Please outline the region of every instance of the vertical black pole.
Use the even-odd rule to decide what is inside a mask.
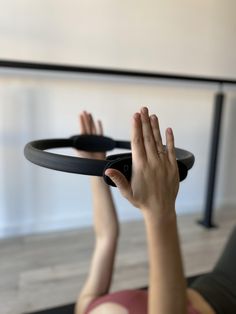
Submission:
[[[215,96],[214,108],[213,129],[212,127],[211,148],[209,162],[208,182],[207,187],[206,195],[205,206],[203,217],[204,218],[198,222],[207,228],[212,228],[216,226],[213,223],[213,212],[214,198],[215,180],[216,176],[217,164],[218,151],[220,140],[220,133],[222,116],[224,101],[224,95],[222,92],[218,92]]]

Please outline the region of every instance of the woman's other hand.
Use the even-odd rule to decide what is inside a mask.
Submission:
[[[172,130],[169,127],[166,131],[166,151],[163,146],[159,127],[158,118],[154,115],[149,116],[148,109],[145,107],[140,109],[140,113],[135,113],[133,117],[132,134],[131,147],[132,145],[132,177],[130,182],[118,171],[114,169],[107,169],[105,174],[111,178],[117,186],[123,196],[129,200],[134,206],[140,208],[144,213],[154,211],[158,214],[163,214],[167,212],[175,210],[175,202],[179,186],[179,176],[174,146],[174,138]]]
[[[80,134],[83,135],[103,135],[103,126],[101,121],[99,119],[95,124],[92,114],[88,113],[85,111],[81,112],[78,117],[80,128]],[[87,158],[92,159],[104,159],[107,157],[106,156],[105,152],[91,152],[87,151],[77,150],[79,157]]]

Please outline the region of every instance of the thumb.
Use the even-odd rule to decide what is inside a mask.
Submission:
[[[115,169],[110,168],[105,171],[105,175],[109,177],[115,184],[120,191],[122,195],[126,198],[130,198],[129,197],[131,190],[130,184],[124,175],[119,171]]]

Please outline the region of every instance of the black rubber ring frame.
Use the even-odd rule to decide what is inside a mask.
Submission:
[[[105,170],[109,168],[115,168],[122,172],[129,181],[131,177],[132,163],[132,153],[109,155],[106,160],[100,160],[76,157],[68,156],[45,151],[49,149],[70,147],[75,149],[93,152],[110,151],[117,148],[130,150],[131,146],[130,141],[124,141],[114,140],[108,137],[96,135],[76,135],[66,139],[46,139],[29,142],[25,147],[24,152],[25,157],[34,164],[51,169],[65,172],[96,176],[103,176],[106,183],[113,186],[116,186],[108,177],[104,175]],[[188,170],[192,168],[195,159],[193,154],[183,149],[176,148],[176,157],[179,169],[180,181],[184,180],[187,176]]]

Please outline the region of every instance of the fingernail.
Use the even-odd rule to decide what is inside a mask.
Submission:
[[[172,135],[173,131],[172,132],[172,128],[169,128],[167,129],[168,133]]]
[[[140,114],[139,113],[135,113],[133,116],[134,119],[137,120],[140,118]]]
[[[150,116],[151,120],[156,121],[157,120],[157,116],[156,115],[152,115]]]
[[[141,111],[143,114],[147,114],[148,112],[148,108],[147,107],[143,107],[141,110]]]
[[[111,171],[107,170],[105,171],[105,175],[107,175],[109,177],[113,177],[115,176],[111,173],[109,172]]]

